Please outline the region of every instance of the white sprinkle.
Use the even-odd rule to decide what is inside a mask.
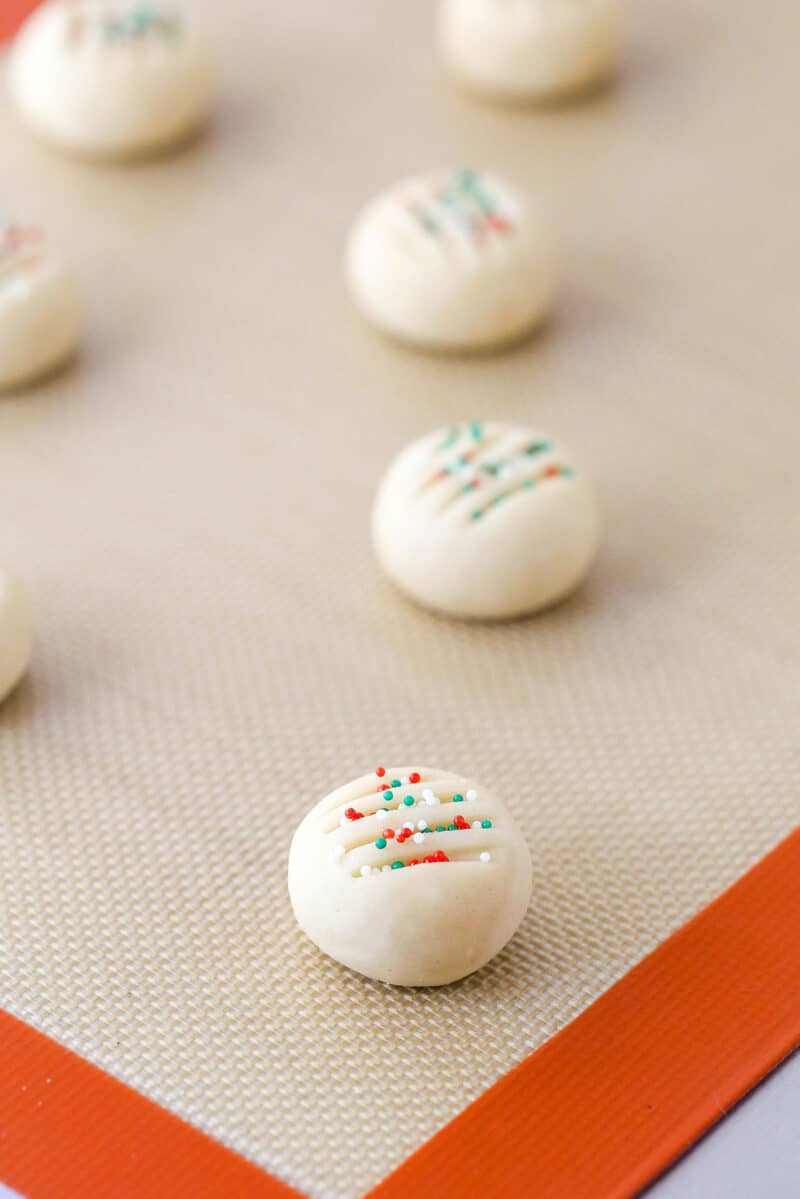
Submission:
[[[346,826],[349,822],[346,816],[343,813],[340,817],[339,823],[342,827]]]
[[[489,852],[483,851],[479,856],[481,862],[488,862],[491,860],[491,856]]]
[[[475,789],[471,789],[466,792],[466,799],[469,801],[473,801],[478,798],[478,794]]]
[[[417,822],[417,828],[422,831],[428,828],[427,820],[422,819]]]
[[[337,842],[334,846],[331,852],[331,857],[333,861],[339,861],[343,856],[345,852],[345,846]]]
[[[372,870],[371,866],[365,864],[361,866],[360,871],[361,876],[365,877],[371,874]]]
[[[404,775],[401,779],[401,785],[406,786],[409,784],[409,777]]]
[[[391,865],[387,864],[386,864],[381,867],[382,872],[391,872]]]
[[[474,829],[479,829],[483,826],[480,820],[476,820],[472,822],[472,826],[470,826]]]
[[[422,796],[426,801],[430,802],[436,799],[433,790],[430,788],[425,788],[422,792]]]
[[[423,843],[425,839],[423,833],[418,832],[413,835],[412,839],[415,843],[419,844]]]
[[[402,827],[407,830],[413,832],[415,827],[413,822],[405,822]]]

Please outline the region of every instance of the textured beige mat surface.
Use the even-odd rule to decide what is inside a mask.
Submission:
[[[747,1],[641,0],[634,11],[632,56],[622,87],[588,104],[542,114],[488,109],[450,90],[434,66],[427,0],[286,4],[238,1],[217,12],[226,90],[213,134],[172,161],[105,170],[64,160],[28,139],[2,103],[0,207],[42,221],[74,260],[87,300],[86,352],[73,370],[39,389],[0,401],[0,557],[30,577],[39,635],[31,677],[0,713],[1,999],[10,1010],[315,1197],[352,1199],[574,1015],[797,824],[800,807],[800,629],[800,419],[797,406],[797,5],[787,0],[765,12]],[[394,991],[358,978],[320,956],[295,928],[284,889],[287,843],[301,813],[334,785],[392,759],[440,764],[497,786],[524,827],[534,855],[535,898],[516,941],[480,975],[436,993]],[[443,622],[412,608],[379,578],[368,547],[367,513],[381,470],[398,447],[431,427],[477,417],[520,419],[564,438],[595,473],[606,523],[605,545],[588,587],[560,609],[514,626],[471,627]],[[346,301],[340,267],[342,240],[356,207],[395,176],[440,163],[486,165],[541,196],[562,232],[565,286],[548,332],[509,355],[466,361],[429,359],[388,345],[361,325]]]

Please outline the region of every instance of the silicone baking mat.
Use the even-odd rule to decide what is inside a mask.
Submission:
[[[450,89],[433,59],[430,4],[311,0],[305,5],[194,3],[215,28],[224,67],[224,96],[211,134],[175,158],[135,167],[98,167],[62,158],[31,140],[1,104],[2,208],[42,222],[76,265],[86,299],[85,353],[68,374],[0,403],[0,556],[30,578],[39,634],[31,677],[0,712],[1,1002],[8,1010],[313,1197],[349,1199],[363,1192],[612,984],[797,825],[800,766],[798,423],[794,339],[798,11],[785,0],[768,21],[744,0],[698,7],[687,0],[644,0],[631,11],[632,47],[622,86],[588,103],[542,113],[487,108]],[[438,763],[498,787],[524,828],[534,856],[534,898],[520,934],[477,976],[437,992],[395,990],[355,976],[319,955],[295,928],[285,891],[286,849],[300,814],[336,784],[391,759]],[[381,471],[398,447],[431,427],[479,417],[520,420],[564,438],[592,468],[603,506],[606,540],[589,584],[569,602],[535,619],[503,626],[449,624],[410,607],[379,577],[368,546],[368,508]],[[362,326],[346,302],[341,244],[354,211],[381,185],[437,163],[486,166],[542,198],[563,238],[563,290],[551,327],[514,353],[468,360],[427,358],[390,345]]]

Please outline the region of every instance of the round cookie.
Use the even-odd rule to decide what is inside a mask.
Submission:
[[[31,380],[53,369],[73,353],[77,345],[80,328],[80,310],[76,286],[70,273],[61,261],[49,253],[42,232],[35,226],[0,221],[0,390]]]
[[[612,74],[620,55],[622,39],[622,0],[440,0],[438,34],[441,58],[454,76],[471,87],[499,97],[520,100],[545,100],[578,93],[603,81]]]
[[[520,925],[530,899],[532,870],[529,852],[521,833],[502,801],[485,789],[445,770],[408,766],[384,768],[344,785],[317,804],[298,826],[290,848],[288,878],[290,898],[298,923],[317,946],[336,960],[372,978],[403,986],[433,986],[447,984],[480,968],[502,949]]]
[[[125,157],[143,154],[182,141],[207,118],[213,97],[214,75],[210,53],[174,8],[131,0],[51,0],[31,15],[13,44],[9,73],[11,97],[22,116],[38,134],[68,150],[95,156]]]
[[[555,252],[551,233],[539,214],[500,179],[466,169],[442,170],[406,180],[376,197],[356,220],[347,244],[346,269],[352,295],[362,314],[384,332],[417,345],[439,350],[484,349],[514,341],[541,321],[550,306],[554,288]]]
[[[567,595],[582,580],[594,555],[598,538],[598,520],[592,487],[566,450],[545,436],[519,425],[490,422],[461,425],[433,433],[405,448],[391,464],[379,488],[372,515],[373,544],[382,568],[397,586],[422,605],[455,617],[485,619],[511,618],[536,611]]]
[[[0,568],[0,700],[4,699],[19,681],[28,667],[32,644],[32,622],[30,601],[26,590],[16,578]]]

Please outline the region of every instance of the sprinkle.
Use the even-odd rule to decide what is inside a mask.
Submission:
[[[385,789],[383,797],[385,802],[392,802],[394,798],[393,792],[389,789]]]
[[[401,860],[397,860],[391,863],[391,869],[393,870],[403,868],[404,864]]]
[[[409,830],[407,831],[413,832],[415,827],[413,822],[405,822],[402,826],[404,830]]]
[[[481,424],[477,422],[470,423],[470,433],[474,440],[478,441],[481,440],[482,434]]]
[[[345,853],[345,847],[340,843],[336,843],[331,852],[331,857],[333,861],[339,861]]]
[[[393,828],[388,828],[383,830],[382,835],[385,838],[390,839],[394,838],[395,834]]]
[[[471,789],[466,792],[466,799],[469,801],[473,801],[478,798],[478,794],[476,790]]]
[[[381,836],[375,840],[375,847],[379,849],[384,849],[387,844],[387,839]]]
[[[448,831],[457,831],[457,826],[455,823],[451,823],[448,827]]]
[[[400,787],[402,785],[400,780],[398,779],[393,779],[391,783],[392,788],[396,787]]]
[[[531,444],[526,448],[525,453],[530,456],[540,453],[546,452],[550,448],[550,444],[546,441],[538,441]]]
[[[401,780],[402,785],[408,785],[410,780],[408,776],[404,776]]]
[[[404,796],[403,802],[405,806],[413,806],[415,802],[414,797],[410,795]]]
[[[417,828],[422,831],[428,828],[427,821],[421,818],[417,823]]]
[[[386,864],[381,867],[382,872],[390,872],[392,868],[390,864]]]
[[[471,517],[473,521],[480,519],[483,515],[482,510],[477,509],[472,512]]]
[[[554,464],[545,468],[543,472],[544,477],[552,478],[557,477],[561,474],[561,467]]]
[[[426,789],[423,793],[423,798],[426,804],[430,806],[436,805],[438,801],[434,792],[430,789]]]
[[[353,821],[362,818],[364,814],[351,807],[345,809],[344,815],[348,820]]]
[[[415,866],[420,864],[420,861],[417,859],[413,859],[409,861],[408,865],[411,866]]]
[[[348,819],[343,813],[339,819],[340,826],[346,826],[348,823]]]
[[[485,829],[492,827],[492,821],[488,819],[484,819],[481,823],[481,827]]]
[[[424,834],[421,832],[416,832],[412,838],[415,843],[419,844],[423,843],[424,839]]]
[[[372,868],[368,865],[363,865],[360,869],[360,873],[363,878],[371,874]]]
[[[491,856],[489,852],[484,851],[480,853],[479,858],[481,862],[488,862],[491,860]]]
[[[375,772],[376,776],[380,778],[384,777],[386,772],[384,766],[379,766]]]
[[[454,802],[463,802],[464,796],[458,793],[453,795],[452,800]]]
[[[415,784],[420,782],[420,776],[418,772],[414,772],[409,775],[409,783]]]
[[[561,469],[561,475],[565,477],[574,477],[574,469],[569,466],[563,466]]]
[[[480,820],[476,820],[472,822],[472,828],[478,830],[476,829],[481,829],[482,825],[482,823]]]
[[[446,831],[446,829],[444,825],[441,825],[436,827],[436,832],[441,832]]]
[[[457,815],[455,819],[455,823],[458,828],[464,830],[470,828],[467,822],[461,815]]]
[[[532,478],[526,478],[523,483],[524,488],[532,489],[536,484],[536,480]]]

